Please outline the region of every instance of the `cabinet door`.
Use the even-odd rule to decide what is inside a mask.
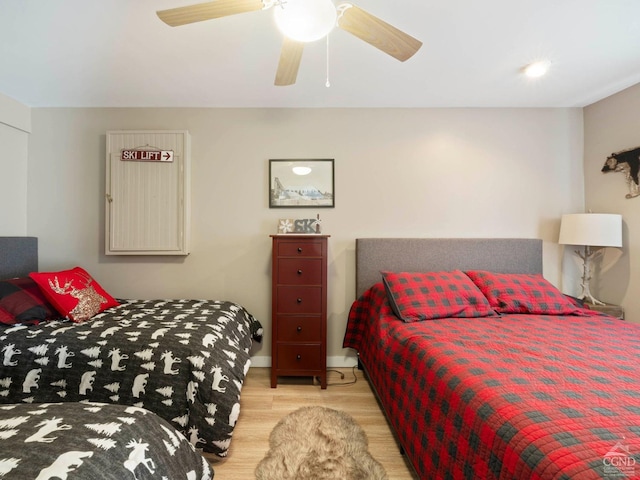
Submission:
[[[107,132],[106,207],[106,242],[105,254],[110,255],[187,255],[189,251],[190,196],[189,165],[189,133],[184,131],[144,132],[140,131]],[[140,157],[152,157],[145,152],[164,151],[174,152],[171,161],[123,159],[122,150],[141,152]]]

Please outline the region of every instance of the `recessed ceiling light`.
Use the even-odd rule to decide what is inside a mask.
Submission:
[[[540,77],[546,74],[550,66],[551,62],[547,60],[540,60],[542,61],[537,61],[530,64],[525,67],[524,70],[525,75],[531,78],[535,78]]]

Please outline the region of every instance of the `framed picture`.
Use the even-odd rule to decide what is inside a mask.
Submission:
[[[269,164],[269,208],[335,208],[334,171],[334,159],[270,159]]]

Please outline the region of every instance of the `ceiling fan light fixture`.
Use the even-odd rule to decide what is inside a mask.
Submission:
[[[287,0],[276,6],[274,13],[275,22],[280,31],[290,39],[301,42],[311,42],[325,37],[336,25],[337,14],[335,6],[331,0]]]

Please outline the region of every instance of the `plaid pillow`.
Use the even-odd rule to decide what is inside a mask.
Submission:
[[[494,314],[487,300],[469,278],[460,271],[434,272],[419,273],[403,272],[399,273],[387,272],[382,272],[383,280],[391,307],[396,315],[405,322],[411,322],[451,317],[482,317]]]
[[[11,325],[17,323],[14,316],[5,310],[1,307],[0,308],[0,323]]]
[[[485,271],[466,271],[466,273],[479,288],[489,301],[492,307],[499,313],[517,313],[562,315],[579,313],[580,309],[556,288],[539,274],[504,274]]]
[[[21,277],[19,278],[10,279],[0,281],[0,323],[8,324],[25,323],[34,323],[59,317],[54,307],[49,303],[41,292],[37,284],[30,277]]]

